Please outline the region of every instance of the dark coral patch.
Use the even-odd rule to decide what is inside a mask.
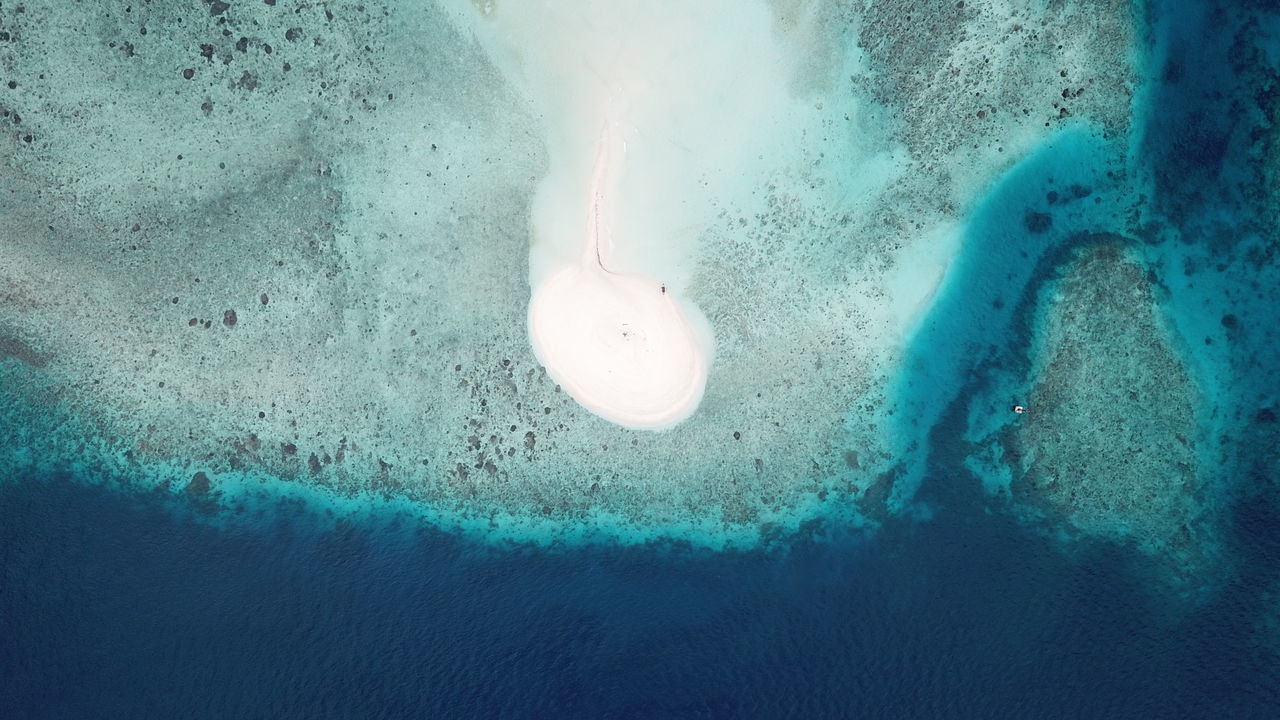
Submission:
[[[194,474],[184,490],[189,494],[194,495],[206,495],[212,486],[209,477],[205,472],[201,471]]]
[[[1046,232],[1051,228],[1053,223],[1052,216],[1047,213],[1032,211],[1028,211],[1024,217],[1024,226],[1030,233],[1037,234],[1042,234]]]

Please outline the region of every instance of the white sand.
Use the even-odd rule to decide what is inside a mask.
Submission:
[[[567,267],[536,290],[529,310],[529,327],[535,353],[554,379],[583,406],[610,421],[633,428],[664,428],[683,420],[695,410],[703,395],[707,374],[706,352],[676,299],[660,291],[657,281],[638,276],[613,275],[594,267]]]
[[[698,333],[690,318],[701,319],[696,308],[685,309],[660,280],[610,271],[607,257],[612,246],[607,211],[612,175],[618,171],[611,161],[617,154],[615,133],[607,124],[598,144],[589,194],[588,215],[584,220],[584,249],[578,262],[563,267],[534,288],[529,310],[529,331],[534,351],[550,376],[587,409],[608,420],[627,427],[657,429],[671,426],[691,415],[700,402],[706,382],[710,348],[709,333]]]
[[[786,64],[770,42],[771,18],[763,5],[744,10],[729,0],[697,8],[659,7],[643,2],[551,2],[497,7],[474,30],[513,85],[525,95],[543,123],[548,159],[531,211],[529,335],[534,353],[560,387],[589,411],[627,428],[666,428],[690,416],[701,401],[712,356],[712,326],[688,298],[700,237],[722,214],[725,198],[749,197],[759,175],[747,167],[764,156],[760,130],[780,124],[777,108],[789,108]],[[751,70],[744,68],[743,36],[756,38]],[[735,81],[745,72],[757,80],[751,87]]]

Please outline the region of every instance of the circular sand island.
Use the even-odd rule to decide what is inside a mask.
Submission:
[[[702,317],[696,308],[684,306],[664,284],[652,278],[611,271],[604,256],[611,243],[605,213],[613,137],[607,126],[598,145],[592,174],[585,246],[579,261],[555,271],[533,289],[528,321],[533,350],[552,378],[586,409],[610,421],[631,428],[658,429],[672,426],[691,415],[701,401],[706,381],[710,347],[710,334],[694,326]]]

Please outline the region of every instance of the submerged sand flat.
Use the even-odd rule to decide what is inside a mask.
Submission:
[[[633,181],[657,188],[662,167],[685,175],[680,196],[650,195],[651,208],[691,204],[670,246],[643,247],[623,260],[650,276],[652,257],[711,322],[716,350],[699,410],[670,432],[637,432],[603,421],[567,397],[538,365],[527,338],[531,238],[540,182],[582,162],[549,133],[543,112],[478,37],[503,4],[440,8],[408,2],[322,8],[282,1],[221,8],[42,2],[0,8],[7,33],[0,66],[17,84],[2,97],[7,121],[0,195],[0,347],[10,416],[42,429],[14,443],[13,459],[56,464],[67,449],[91,450],[134,478],[225,500],[281,480],[341,498],[388,498],[440,522],[503,537],[682,537],[706,545],[747,544],[816,516],[876,517],[906,449],[889,430],[901,351],[961,247],[965,217],[993,181],[1045,138],[1075,125],[1122,144],[1132,85],[1132,23],[1126,4],[1054,3],[1034,11],[994,2],[903,13],[898,3],[752,5],[785,65],[786,107],[707,169],[671,123],[661,158]]]

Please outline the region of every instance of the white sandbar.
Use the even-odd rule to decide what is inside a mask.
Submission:
[[[592,176],[588,214],[584,229],[584,249],[580,259],[553,272],[533,289],[528,319],[530,337],[535,354],[555,381],[585,408],[612,422],[632,428],[657,429],[668,427],[688,417],[698,407],[706,382],[710,338],[696,331],[689,315],[699,316],[697,309],[684,310],[668,288],[656,279],[608,270],[606,255],[611,244],[605,207],[610,185],[613,134],[607,125],[599,141]]]
[[[708,369],[696,334],[676,301],[653,280],[637,276],[615,275],[590,267],[566,267],[544,283],[535,291],[528,316],[533,348],[551,376],[584,407],[612,422],[635,428],[662,428],[678,422],[694,412],[703,394]]]

